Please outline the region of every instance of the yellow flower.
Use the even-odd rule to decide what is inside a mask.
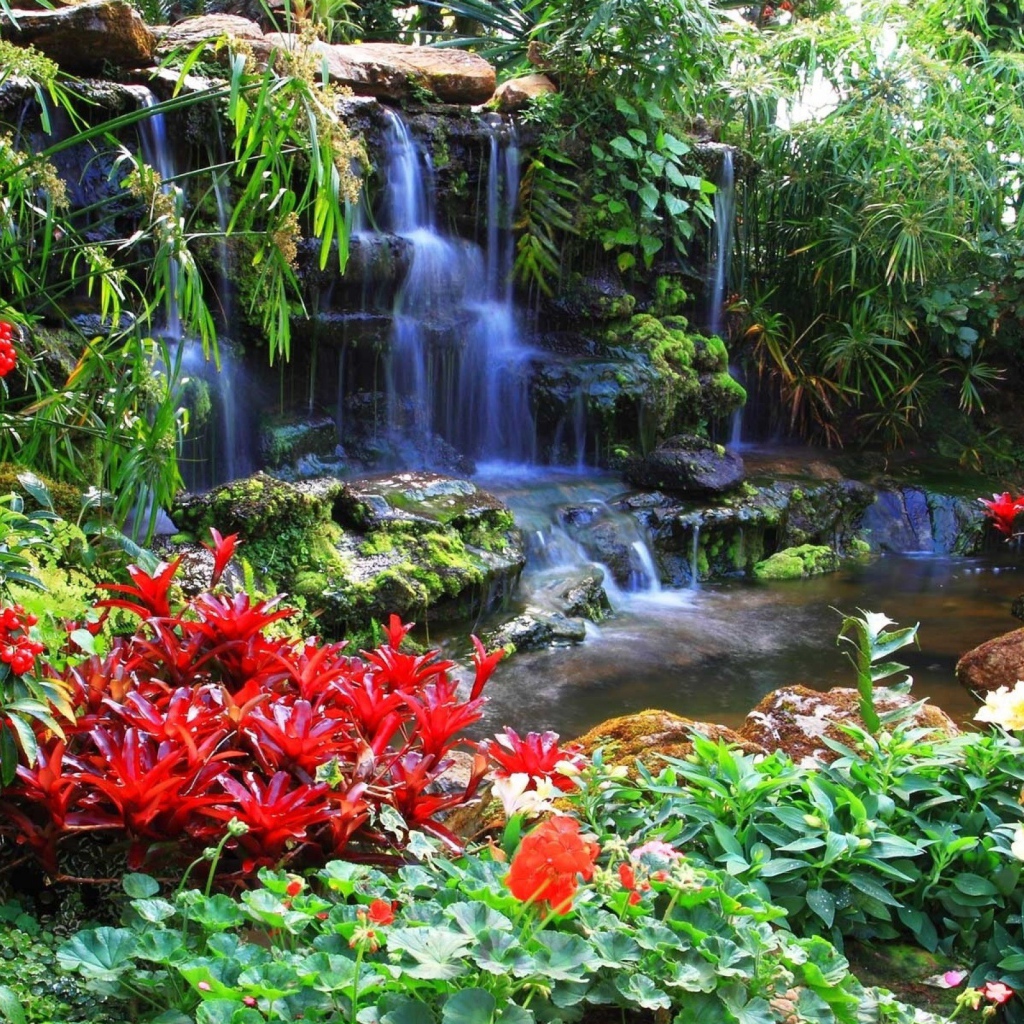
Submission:
[[[978,711],[974,717],[976,721],[993,723],[1007,730],[1024,730],[1024,681],[1018,681],[1012,690],[1004,686],[987,693],[984,704]]]

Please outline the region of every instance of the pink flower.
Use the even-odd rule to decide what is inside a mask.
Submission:
[[[651,840],[631,852],[630,856],[631,860],[638,861],[647,856],[657,859],[667,860],[671,862],[681,860],[683,855],[679,851],[669,844],[659,840]]]
[[[990,1001],[998,1005],[1001,1005],[1007,1002],[1013,997],[1015,993],[1013,989],[1001,982],[986,981],[981,987],[980,991],[983,996]]]
[[[968,976],[968,972],[957,970],[948,970],[942,976],[944,985],[948,988],[954,988],[960,985]]]

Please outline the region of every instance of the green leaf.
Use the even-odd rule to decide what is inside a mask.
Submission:
[[[635,1005],[647,1010],[667,1009],[672,1005],[672,1001],[668,994],[658,988],[652,979],[646,975],[629,972],[621,972],[616,974],[614,982],[619,993]]]
[[[468,968],[462,959],[469,951],[472,941],[470,936],[448,929],[430,927],[426,928],[399,928],[390,930],[387,935],[388,950],[402,952],[415,961],[414,965],[402,967],[404,971],[413,977],[434,980],[450,980],[463,975]]]
[[[130,899],[145,899],[156,895],[160,887],[158,882],[149,875],[138,873],[127,873],[122,880],[122,887]]]
[[[534,963],[530,973],[540,975],[548,980],[578,982],[587,980],[588,973],[596,967],[598,962],[588,942],[578,936],[569,934],[548,932],[537,937],[538,948],[532,950]]]
[[[53,503],[49,489],[43,481],[33,473],[26,471],[18,474],[17,479],[25,490],[42,508],[53,511]]]
[[[609,147],[626,158],[636,160],[639,155],[636,149],[629,140],[621,136],[617,136],[609,142]]]
[[[691,147],[685,142],[677,138],[667,131],[664,135],[664,144],[666,149],[675,156],[682,156],[690,152]]]
[[[690,204],[686,201],[681,199],[672,193],[666,192],[662,197],[666,208],[671,216],[676,217],[680,216],[690,208]]]
[[[617,111],[624,116],[633,121],[635,121],[638,117],[637,111],[629,102],[619,95],[616,95],[614,102]]]
[[[0,781],[5,788],[14,781],[20,757],[19,749],[12,729],[5,723],[0,723]]]
[[[108,980],[114,979],[130,965],[137,945],[136,937],[128,929],[105,926],[80,932],[57,950],[57,959],[62,968],[68,971],[79,971],[87,977]]]
[[[594,932],[590,937],[595,950],[601,959],[602,965],[611,968],[625,969],[628,963],[634,962],[640,958],[640,948],[631,936],[619,931]]]
[[[964,894],[971,896],[994,896],[999,894],[996,886],[990,881],[977,874],[966,872],[962,872],[953,878],[953,886]]]
[[[818,888],[806,891],[805,898],[810,909],[824,922],[827,927],[831,927],[833,923],[835,914],[835,901],[831,893],[822,888]]]
[[[0,1015],[11,1024],[26,1024],[26,1020],[21,1003],[14,991],[6,986],[0,986]]]
[[[133,900],[131,905],[143,920],[152,924],[159,924],[175,916],[177,911],[174,905],[165,899],[141,899]]]
[[[639,190],[638,194],[642,201],[649,211],[653,212],[657,207],[660,196],[658,189],[652,183],[645,183]]]
[[[383,1004],[386,1009],[380,1018],[381,1024],[435,1024],[435,1018],[429,1007],[425,1002],[394,993],[388,993],[383,1000]]]
[[[482,932],[491,930],[512,931],[512,923],[509,918],[481,902],[460,902],[445,909],[445,915],[455,921],[461,930],[475,937],[479,936]]]
[[[496,1008],[496,1002],[493,995],[485,990],[478,988],[466,988],[452,995],[445,1003],[442,1010],[442,1024],[490,1024]]]
[[[631,128],[626,133],[636,142],[642,146],[646,146],[648,143],[648,137],[646,132],[638,128]]]

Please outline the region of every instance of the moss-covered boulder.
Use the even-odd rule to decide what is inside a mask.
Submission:
[[[840,558],[832,548],[824,545],[805,544],[800,546],[787,548],[754,565],[752,574],[759,580],[787,580],[804,578],[836,571],[840,565]]]
[[[848,724],[864,729],[865,724],[860,714],[858,690],[850,688],[834,688],[822,693],[800,685],[778,689],[768,694],[748,716],[739,734],[745,740],[770,751],[781,750],[798,762],[806,758],[828,763],[840,756],[823,742],[824,737],[843,743],[849,739],[839,726]],[[935,736],[956,736],[960,730],[950,717],[936,706],[925,703],[909,714],[908,721],[911,726],[931,730]],[[914,698],[883,687],[875,687],[875,708],[881,714],[914,705]]]
[[[714,741],[722,740],[739,747],[748,753],[765,753],[764,748],[755,740],[751,740],[729,728],[718,724],[695,721],[666,711],[652,709],[633,714],[610,719],[596,726],[577,740],[586,755],[591,757],[598,748],[603,749],[605,764],[621,764],[633,769],[637,760],[655,772],[664,767],[663,755],[681,758],[689,757],[693,750],[692,734],[696,732]]]
[[[204,495],[180,495],[173,512],[178,526],[198,536],[214,525],[224,533],[239,532],[244,543],[238,552],[259,575],[300,600],[309,613],[317,613],[319,630],[333,635],[367,626],[371,620],[395,613],[424,622],[456,621],[493,608],[508,598],[525,561],[521,540],[506,505],[469,482],[424,472],[341,482],[327,478],[292,484],[262,474],[218,488]]]
[[[82,512],[83,495],[81,490],[71,485],[62,483],[13,463],[0,463],[0,496],[14,493],[20,497],[28,511],[36,510],[42,507],[33,495],[32,490],[26,487],[23,479],[28,473],[28,478],[35,477],[48,493],[54,511],[63,518],[71,522],[77,522]]]

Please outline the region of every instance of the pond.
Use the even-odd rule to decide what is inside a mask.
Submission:
[[[977,644],[1021,625],[1009,614],[1010,601],[1024,590],[1024,562],[1015,551],[997,557],[963,558],[932,556],[881,555],[845,566],[840,572],[803,581],[763,582],[741,579],[704,584],[692,589],[617,593],[615,613],[588,632],[588,639],[580,645],[519,653],[498,669],[488,688],[489,702],[484,727],[488,732],[507,724],[519,730],[553,729],[563,736],[577,736],[607,718],[653,707],[736,727],[765,694],[781,686],[799,684],[818,689],[854,685],[854,671],[835,641],[842,617],[833,609],[883,612],[903,626],[920,622],[919,647],[901,651],[898,659],[910,667],[916,697],[927,697],[958,720],[970,719],[977,704],[956,681],[953,669],[959,657]],[[528,484],[509,478],[490,478],[485,485],[508,501],[525,530],[537,529],[555,503],[609,498],[623,487],[614,480],[550,478]],[[523,588],[528,592],[541,570],[528,565]]]

